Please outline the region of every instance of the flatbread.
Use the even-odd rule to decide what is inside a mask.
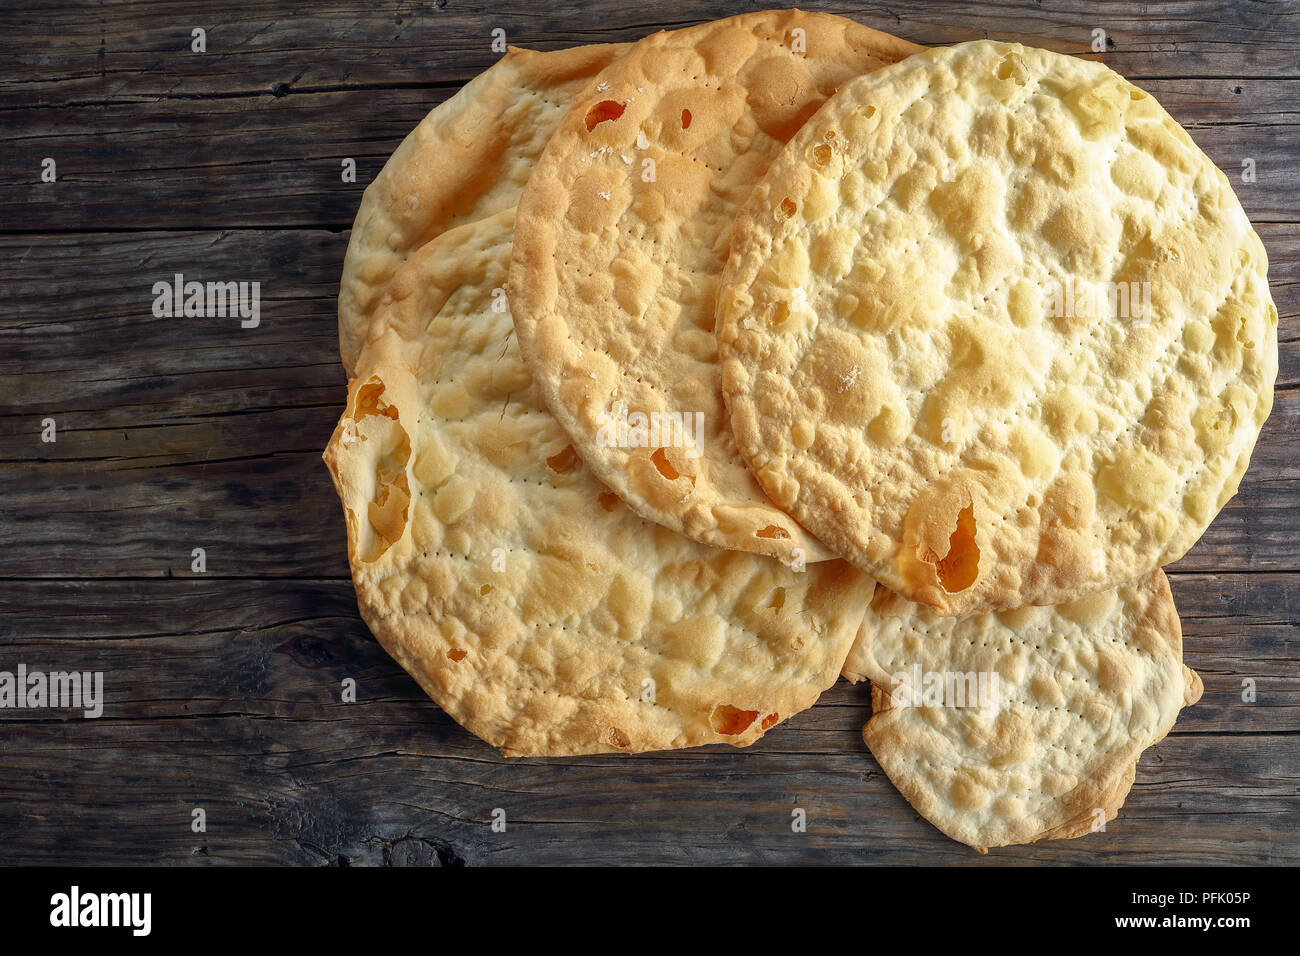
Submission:
[[[1152,98],[1101,64],[1017,45],[980,41],[930,51],[847,84],[792,138],[737,218],[718,310],[723,383],[740,449],[766,491],[832,549],[906,597],[950,613],[1066,601],[1134,579],[1181,557],[1236,491],[1271,403],[1277,367],[1277,315],[1266,283],[1266,254],[1224,175]]]
[[[873,716],[863,730],[864,740],[892,782],[919,813],[951,838],[978,848],[1074,837],[1092,832],[1115,817],[1132,784],[1139,754],[1168,734],[1180,709],[1201,698],[1201,679],[1182,663],[1181,628],[1165,574],[1158,570],[1135,582],[1065,605],[945,617],[879,587],[844,670],[847,678],[872,680]]]
[[[534,163],[576,94],[630,44],[604,44],[577,47],[553,52],[537,52],[511,47],[503,58],[429,113],[397,148],[374,181],[366,188],[352,230],[344,264],[338,307],[340,350],[345,369],[351,375],[367,329],[391,277],[412,252],[449,228],[515,207]]]
[[[749,745],[775,723],[809,706],[836,679],[872,594],[869,581],[845,562],[826,562],[798,572],[767,557],[709,548],[638,517],[591,476],[542,402],[517,349],[504,294],[515,212],[508,210],[453,229],[420,248],[392,279],[350,384],[348,404],[324,455],[345,508],[349,554],[361,615],[387,650],[455,720],[508,755],[556,755],[685,747],[714,742]]]
[[[509,292],[524,355],[547,403],[594,474],[644,516],[708,544],[773,555],[792,563],[828,558],[828,552],[765,496],[739,458],[722,402],[714,336],[714,294],[725,260],[732,216],[784,142],[841,82],[921,48],[835,16],[767,10],[646,38],[600,74],[595,85],[583,93],[553,135],[522,197]]]

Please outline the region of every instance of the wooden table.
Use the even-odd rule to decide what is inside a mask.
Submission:
[[[98,720],[67,710],[0,710],[0,862],[386,864],[591,863],[1300,863],[1300,668],[1295,637],[1300,615],[1298,316],[1300,271],[1300,7],[1295,3],[809,3],[928,45],[989,36],[1082,53],[1103,28],[1109,64],[1156,95],[1230,178],[1267,246],[1280,321],[1281,367],[1275,406],[1239,494],[1171,575],[1184,620],[1187,661],[1204,676],[1206,695],[1141,762],[1130,800],[1104,834],[976,855],[921,821],[884,777],[859,738],[869,693],[842,683],[745,752],[723,747],[636,757],[507,760],[449,720],[382,651],[359,619],[347,568],[341,512],[320,454],[343,406],[345,382],[336,349],[335,298],[348,231],[362,191],[406,132],[430,109],[495,60],[490,31],[502,27],[513,44],[550,49],[582,42],[625,40],[752,8],[723,2],[617,3],[612,0],[257,3],[231,14],[226,3],[144,2],[0,11],[0,270],[0,668],[103,670],[107,703]],[[261,281],[261,325],[248,330],[233,319],[154,318],[152,285],[179,272],[195,278]],[[807,810],[807,833],[791,833],[791,808]],[[343,679],[358,681],[357,703],[339,702]],[[192,548],[206,549],[206,574],[191,571]],[[191,52],[192,29],[206,30],[206,53]],[[506,810],[507,831],[492,832],[492,809]],[[1241,701],[1243,678],[1256,682],[1257,702]],[[341,181],[344,159],[356,159],[356,183]],[[1242,183],[1242,160],[1254,159],[1256,182]],[[193,809],[204,809],[207,832],[192,832]],[[41,441],[44,419],[55,420],[57,442]],[[56,182],[41,181],[44,159],[55,160]]]

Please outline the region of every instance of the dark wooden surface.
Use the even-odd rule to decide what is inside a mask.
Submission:
[[[0,22],[0,668],[104,670],[107,706],[96,721],[67,711],[0,710],[0,862],[372,864],[615,863],[1300,863],[1299,460],[1300,312],[1300,6],[1295,3],[807,3],[929,45],[989,35],[1082,53],[1099,27],[1111,38],[1105,62],[1156,94],[1235,184],[1268,249],[1280,320],[1281,368],[1275,407],[1240,493],[1171,576],[1184,621],[1187,661],[1205,677],[1206,695],[1141,762],[1127,806],[1102,835],[975,855],[922,822],[881,774],[859,738],[868,692],[843,684],[744,752],[723,747],[657,755],[507,761],[446,718],[381,650],[359,620],[347,570],[340,510],[319,454],[340,412],[346,382],[337,359],[334,299],[349,227],[363,188],[419,117],[494,60],[489,31],[500,26],[514,44],[544,48],[620,39],[754,8],[736,3],[446,2],[215,4],[163,2],[8,5]],[[194,278],[261,281],[262,326],[243,331],[234,320],[153,318],[151,284],[178,271]],[[339,703],[340,681],[357,679],[359,701]],[[191,548],[207,549],[207,574],[190,572]],[[189,52],[192,28],[207,30],[207,53]],[[39,182],[43,157],[57,160],[58,182]],[[342,158],[356,158],[357,184],[340,182]],[[791,833],[791,808],[807,810],[808,832]],[[58,421],[57,444],[39,441],[45,417]],[[1257,681],[1257,703],[1239,700],[1243,677]],[[1244,157],[1256,159],[1257,182],[1239,182]],[[206,810],[207,833],[191,833],[192,808]],[[488,825],[494,807],[508,815],[504,834]]]

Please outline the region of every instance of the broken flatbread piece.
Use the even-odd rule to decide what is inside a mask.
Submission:
[[[892,782],[919,813],[949,837],[979,849],[1094,833],[1116,815],[1132,784],[1139,754],[1168,734],[1179,711],[1201,697],[1201,679],[1182,663],[1181,628],[1165,574],[1158,570],[1135,582],[1069,604],[947,617],[905,600],[880,585],[844,670],[850,680],[871,679],[874,714],[862,731],[865,742]]]

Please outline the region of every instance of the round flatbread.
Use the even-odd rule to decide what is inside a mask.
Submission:
[[[829,553],[761,491],[739,457],[723,407],[714,333],[714,295],[726,256],[732,216],[783,143],[844,80],[909,55],[919,47],[834,16],[769,10],[645,38],[605,70],[578,99],[548,143],[521,200],[509,293],[522,349],[546,402],[591,470],[640,514],[707,544],[773,555],[791,563],[824,559]]]
[[[1267,286],[1265,252],[1224,175],[1152,98],[1099,63],[1009,44],[981,41],[926,52],[847,84],[802,128],[771,167],[737,218],[719,304],[719,347],[734,432],[752,471],[772,497],[833,549],[894,590],[945,612],[1059,603],[1128,581],[1181,557],[1235,492],[1271,403],[1277,367],[1277,315]]]
[[[546,410],[517,349],[504,292],[515,214],[508,211],[455,228],[419,249],[393,278],[350,383],[348,404],[324,455],[345,508],[350,559],[361,615],[384,646],[452,718],[508,755],[556,755],[685,747],[718,742],[748,746],[778,721],[810,706],[840,671],[871,596],[871,582],[844,561],[820,563],[801,573],[768,558],[707,547],[636,516],[588,472],[563,431]]]
[[[845,677],[872,680],[873,715],[863,732],[865,742],[892,782],[919,813],[950,837],[977,848],[1073,837],[1097,831],[1118,812],[1132,784],[1139,754],[1168,734],[1180,709],[1197,701],[1203,689],[1199,677],[1182,663],[1181,628],[1165,574],[1159,569],[1138,581],[1064,605],[947,617],[906,600],[880,586],[845,668]]]
[[[604,43],[544,53],[511,47],[503,58],[429,113],[397,148],[374,181],[366,188],[352,229],[345,259],[338,303],[340,350],[345,370],[351,375],[369,324],[394,273],[412,252],[449,228],[515,207],[537,157],[576,95],[601,70],[629,45]]]

